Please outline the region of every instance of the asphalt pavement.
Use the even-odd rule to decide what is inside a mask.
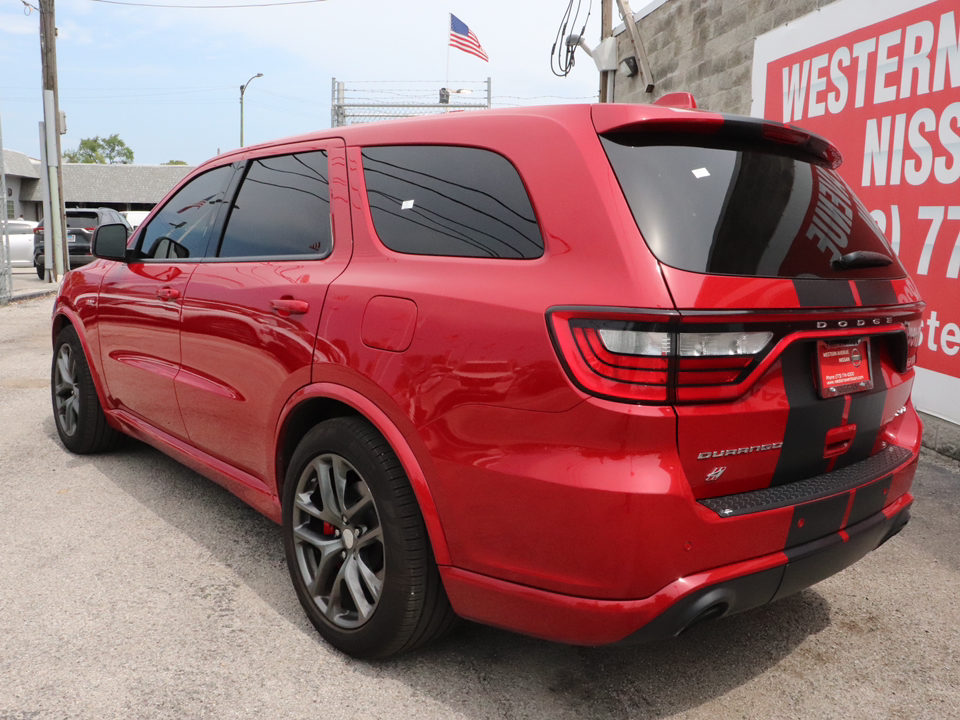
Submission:
[[[741,719],[745,718],[960,719],[960,473],[957,463],[925,450],[915,485],[913,520],[901,534],[851,568],[799,594],[763,608],[697,627],[679,639],[630,648],[581,648],[558,645],[467,623],[451,636],[415,654],[379,663],[357,662],[326,647],[304,617],[287,576],[279,528],[211,482],[134,440],[109,455],[78,457],[66,452],[56,436],[48,389],[51,348],[49,325],[52,296],[0,306],[0,720],[47,718],[322,718],[601,719],[638,718]]]

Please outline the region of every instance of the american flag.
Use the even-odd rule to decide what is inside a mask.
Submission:
[[[482,48],[475,34],[470,30],[468,26],[455,16],[451,14],[450,46],[456,48],[473,55],[485,61],[489,61],[489,58]]]

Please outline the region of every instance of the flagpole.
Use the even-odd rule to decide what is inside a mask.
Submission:
[[[450,60],[450,36],[452,24],[452,13],[448,13],[448,19],[446,33],[447,57],[447,65],[445,87],[449,90]]]

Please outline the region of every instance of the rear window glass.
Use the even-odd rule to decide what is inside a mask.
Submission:
[[[98,215],[95,211],[91,213],[71,213],[66,215],[67,228],[79,228],[96,227]]]
[[[495,153],[481,149],[446,146],[367,147],[363,152],[364,174],[371,211],[377,235],[388,248],[400,253],[446,256],[528,259],[542,257],[544,245],[530,201],[517,171],[509,161]]]
[[[674,137],[657,139],[658,144],[650,144],[650,135],[624,134],[600,138],[639,228],[651,251],[661,262],[680,269],[699,273],[786,278],[809,277],[854,279],[868,277],[901,277],[906,274],[879,230],[850,188],[832,169],[779,153],[777,146],[724,146],[723,141],[711,141],[710,147],[688,145]],[[832,262],[856,250],[879,253],[893,259],[890,265],[837,270]]]

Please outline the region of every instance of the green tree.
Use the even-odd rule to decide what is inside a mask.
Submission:
[[[64,160],[73,163],[109,164],[131,164],[134,159],[134,153],[116,133],[106,138],[95,137],[81,139],[77,149],[64,152]]]
[[[188,163],[184,161],[180,160],[171,160],[166,163],[162,163],[165,165],[187,165]]]

